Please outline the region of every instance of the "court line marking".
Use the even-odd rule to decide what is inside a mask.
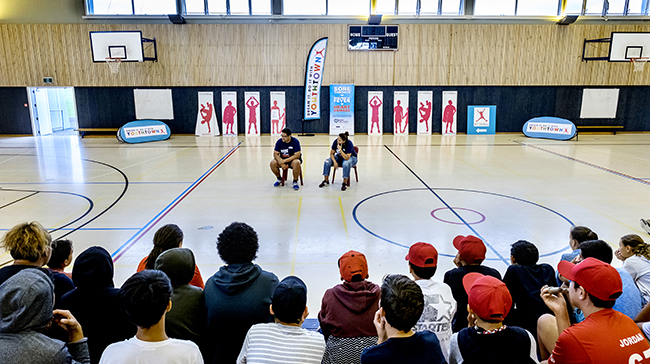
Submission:
[[[124,184],[124,182],[85,182],[80,182],[26,182],[16,183],[18,182],[10,183],[1,183],[4,185],[107,185]],[[134,182],[130,181],[129,184],[184,184],[193,183],[190,181],[186,181],[170,182],[172,181],[164,182]]]
[[[111,255],[114,262],[115,262],[146,234],[162,219],[182,201],[186,197],[208,177],[229,157],[238,149],[242,142],[240,142],[195,181],[177,197],[159,213],[155,216],[137,232],[114,252]]]
[[[140,230],[140,228],[83,228],[79,229],[71,228],[62,228],[61,231],[68,231],[72,230],[83,231],[125,231]],[[0,228],[0,231],[6,231],[10,230],[10,228]]]
[[[296,223],[296,227],[294,239],[294,244],[292,256],[291,268],[290,275],[295,275],[295,270],[297,254],[297,249],[299,238],[299,224],[301,215],[302,197],[299,198],[298,211]]]
[[[638,182],[643,184],[650,185],[650,181],[647,181],[643,179],[632,176],[607,168],[566,155],[533,145],[516,141],[512,142],[528,147],[531,147],[538,150],[558,156],[566,159],[598,169],[630,180]]]
[[[346,237],[347,245],[348,243],[348,248],[350,249],[352,248],[349,237],[348,230],[345,217],[344,210],[342,203],[342,200],[340,196],[338,196],[338,200],[342,217],[343,225]]]
[[[2,209],[16,203],[40,193],[37,191],[11,202],[6,204],[2,206],[0,206],[0,209]],[[0,191],[3,191],[3,189],[4,188],[0,187]],[[5,191],[7,191],[6,189]]]

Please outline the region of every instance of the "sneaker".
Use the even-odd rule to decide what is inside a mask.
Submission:
[[[329,181],[325,180],[323,180],[319,185],[318,187],[321,188],[327,185],[329,185]]]
[[[281,185],[282,181],[283,180],[279,179],[272,185],[275,187],[277,187]]]
[[[641,219],[640,222],[641,222],[641,226],[649,235],[650,233],[650,221],[645,219]]]
[[[299,191],[299,186],[297,182],[293,182],[293,189],[297,191],[298,189]]]
[[[346,191],[347,187],[347,184],[345,183],[343,183],[341,189],[341,191]]]

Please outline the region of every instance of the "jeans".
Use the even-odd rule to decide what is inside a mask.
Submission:
[[[357,162],[357,157],[353,156],[349,156],[351,157],[347,161],[342,158],[336,158],[338,163],[343,169],[343,178],[349,178],[350,174],[350,171],[352,167],[356,166]],[[323,174],[325,176],[329,176],[330,170],[334,163],[331,158],[327,158],[324,163]]]

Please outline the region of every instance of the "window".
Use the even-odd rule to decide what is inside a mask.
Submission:
[[[326,0],[283,0],[283,15],[326,15]]]
[[[235,15],[249,15],[249,5],[247,0],[231,0],[229,1],[230,5],[230,14]]]
[[[420,13],[422,15],[434,15],[438,14],[438,7],[439,1],[437,0],[421,0],[421,4]]]
[[[475,4],[474,15],[499,16],[511,16],[515,15],[516,0],[476,0]]]
[[[604,0],[586,0],[586,7],[584,13],[586,15],[601,15],[603,11]]]
[[[628,14],[633,15],[644,15],[647,10],[647,6],[648,6],[647,0],[629,0],[629,5]]]
[[[346,0],[328,0],[328,15],[368,15],[370,12],[370,1],[358,0],[354,1]]]
[[[270,15],[271,13],[271,0],[251,0],[252,12],[253,15]]]
[[[566,0],[565,13],[568,14],[574,14],[572,15],[578,14],[582,14],[582,12],[583,0]]]
[[[205,5],[204,0],[185,0],[185,10],[187,14],[205,14]]]
[[[461,9],[461,0],[443,0],[442,3],[441,15],[456,15],[463,14],[463,11]]]
[[[398,5],[398,15],[413,15],[417,14],[417,0],[399,0]]]
[[[176,4],[176,0],[134,0],[134,6],[135,14],[140,15],[151,15],[172,14],[177,14]]]
[[[531,0],[518,0],[517,5],[516,15],[523,16],[557,16],[558,14],[559,2],[555,1],[545,0],[547,1]]]
[[[90,14],[107,15],[133,15],[133,10],[131,0],[90,0],[88,8]]]
[[[395,0],[376,0],[376,4],[375,13],[377,14],[390,15],[394,15],[395,13],[396,7],[395,9],[396,4]]]

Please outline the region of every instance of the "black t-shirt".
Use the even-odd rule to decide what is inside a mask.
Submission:
[[[427,330],[415,333],[413,336],[405,338],[393,338],[389,339],[383,343],[366,349],[362,352],[361,359],[361,364],[380,364],[384,363],[388,364],[403,363],[434,364],[447,363],[443,355],[438,338],[433,332]]]
[[[452,331],[457,332],[468,326],[467,318],[468,314],[467,307],[468,301],[468,297],[462,282],[464,276],[469,273],[474,272],[495,277],[501,280],[501,275],[496,269],[481,265],[469,265],[458,268],[455,268],[445,273],[444,282],[451,288],[452,294],[457,303],[457,309],[452,322]]]

